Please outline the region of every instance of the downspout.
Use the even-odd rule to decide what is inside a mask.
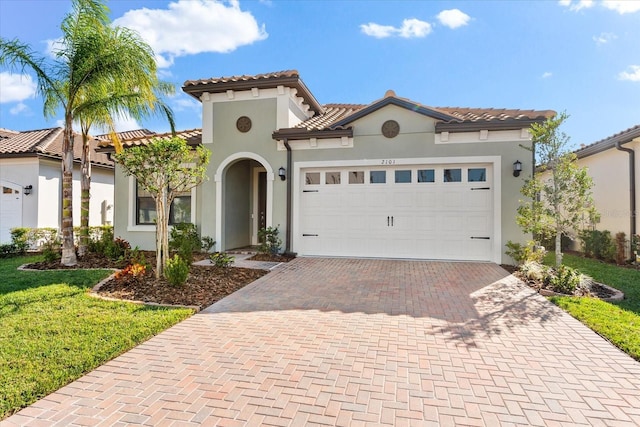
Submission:
[[[636,229],[636,190],[635,167],[635,153],[633,149],[629,148],[622,147],[623,142],[617,141],[615,145],[617,150],[624,151],[629,154],[629,169],[630,191],[630,231],[631,235],[629,241],[632,241],[633,237],[637,234]]]
[[[292,151],[287,138],[284,138],[283,142],[287,152],[286,181],[287,181],[286,190],[286,226],[285,249],[285,254],[289,254],[291,251],[291,230],[292,222],[291,220],[292,216],[291,212],[292,206],[292,159]]]

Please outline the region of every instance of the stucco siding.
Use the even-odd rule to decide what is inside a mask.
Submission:
[[[22,218],[20,222],[23,227],[36,227],[38,223],[38,160],[35,158],[9,159],[0,159],[0,180],[7,182],[13,185],[24,189],[28,184],[33,186],[32,194],[28,196],[22,195]]]

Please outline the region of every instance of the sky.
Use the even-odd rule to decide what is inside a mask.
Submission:
[[[249,75],[295,69],[320,103],[368,104],[382,98],[390,88],[399,96],[430,107],[510,108],[564,111],[570,116],[562,129],[571,139],[572,148],[596,142],[640,123],[640,1],[563,0],[529,1],[299,1],[113,0],[107,2],[113,24],[135,29],[154,50],[161,79],[175,84],[176,94],[166,100],[175,113],[177,130],[202,128],[200,103],[180,90],[186,80],[239,75]],[[0,0],[0,38],[21,40],[51,60],[51,43],[61,36],[60,23],[71,7],[71,0]],[[62,114],[44,118],[34,78],[25,70],[0,67],[0,127],[17,131],[62,126]],[[143,128],[158,132],[167,132],[170,126],[158,116],[139,122],[123,116],[116,123],[119,131]]]

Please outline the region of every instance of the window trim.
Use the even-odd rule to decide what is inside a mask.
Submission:
[[[136,181],[135,177],[131,176],[129,177],[128,208],[128,222],[127,231],[150,231],[155,232],[156,228],[155,224],[137,224],[137,215],[138,211],[137,206],[138,202]],[[190,223],[195,224],[196,222],[196,199],[197,187],[191,188],[191,214]],[[170,223],[169,228],[173,227]]]

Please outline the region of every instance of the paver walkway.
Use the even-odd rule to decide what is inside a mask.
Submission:
[[[90,373],[6,420],[1,425],[150,425],[154,426],[221,425],[329,426],[404,425],[587,425],[640,426],[640,364],[514,279],[497,265],[486,263],[461,263],[301,258],[281,266],[268,275]]]

